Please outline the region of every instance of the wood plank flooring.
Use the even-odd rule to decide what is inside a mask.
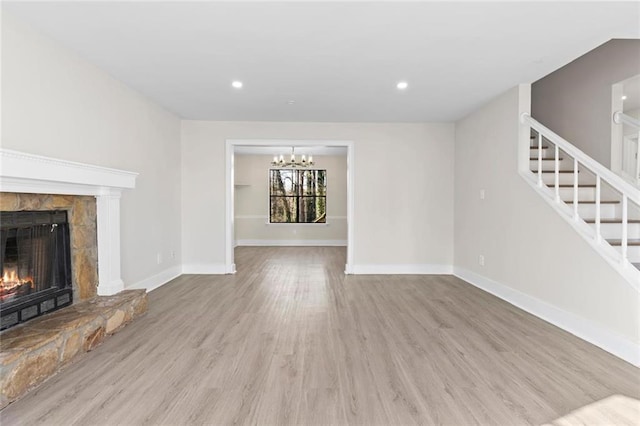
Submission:
[[[383,425],[441,424],[458,425],[572,424],[572,413],[622,398],[623,413],[618,417],[593,417],[595,424],[631,424],[640,421],[640,410],[633,400],[640,399],[640,370],[452,276],[344,276],[345,249],[333,247],[287,248],[244,247],[236,250],[237,275],[230,276],[185,275],[150,293],[148,313],[0,414],[2,426],[18,424],[104,425],[127,424],[216,424],[313,425],[336,424]]]

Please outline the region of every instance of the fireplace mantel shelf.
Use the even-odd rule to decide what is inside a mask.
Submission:
[[[119,194],[123,189],[131,189],[135,187],[135,183],[138,173],[58,159],[4,149],[0,149],[0,191],[7,192],[18,192],[81,195]]]
[[[79,195],[91,195],[96,197],[97,230],[99,295],[112,295],[124,289],[120,268],[120,198],[122,190],[134,188],[138,173],[75,162],[4,149],[0,149],[0,192],[46,194]]]

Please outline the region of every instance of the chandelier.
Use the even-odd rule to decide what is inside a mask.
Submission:
[[[275,167],[289,167],[293,168],[300,167],[309,167],[314,164],[313,157],[309,154],[308,158],[303,154],[298,162],[295,156],[294,147],[292,147],[289,161],[286,161],[284,155],[274,156],[272,162],[271,160],[271,165]]]

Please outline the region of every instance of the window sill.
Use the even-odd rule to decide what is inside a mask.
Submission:
[[[277,226],[275,227],[284,226],[288,226],[286,227],[295,226],[301,226],[305,227],[309,226],[316,227],[323,227],[330,226],[330,223],[277,223],[265,222],[266,227],[267,226]]]

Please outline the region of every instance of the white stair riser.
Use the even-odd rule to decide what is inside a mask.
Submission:
[[[595,187],[583,187],[578,189],[578,198],[579,202],[582,201],[595,201]],[[559,188],[560,194],[561,199],[568,201],[573,201],[573,188]]]
[[[546,148],[548,149],[542,149],[542,154],[543,158],[550,158],[554,155],[554,150],[552,149]],[[538,156],[538,149],[536,148],[531,148],[530,151],[530,158],[537,158]]]
[[[640,246],[628,246],[627,249],[627,259],[632,263],[640,263]],[[619,252],[621,252],[621,247],[619,246],[612,246]]]
[[[559,184],[573,184],[574,174],[572,173],[559,173]],[[595,178],[591,175],[584,173],[579,173],[579,184],[591,184],[595,183]],[[544,183],[548,185],[553,185],[555,181],[555,173],[543,173],[542,176]],[[535,173],[537,180],[537,172],[533,172]]]
[[[621,218],[621,208],[619,204],[601,204],[601,218],[612,219]],[[578,204],[578,213],[581,218],[596,218],[596,208],[595,204]],[[567,205],[572,209],[573,209],[572,203]]]
[[[569,161],[563,160],[559,162],[559,170],[573,170],[573,163]],[[555,161],[545,160],[542,163],[542,170],[555,170]],[[530,160],[530,169],[536,171],[538,170],[538,160]]]
[[[619,223],[614,224],[608,223],[601,223],[601,236],[605,239],[621,239],[622,233],[622,225]],[[640,223],[629,223],[627,231],[629,239],[640,239]],[[595,224],[590,224],[591,227],[595,230]]]

